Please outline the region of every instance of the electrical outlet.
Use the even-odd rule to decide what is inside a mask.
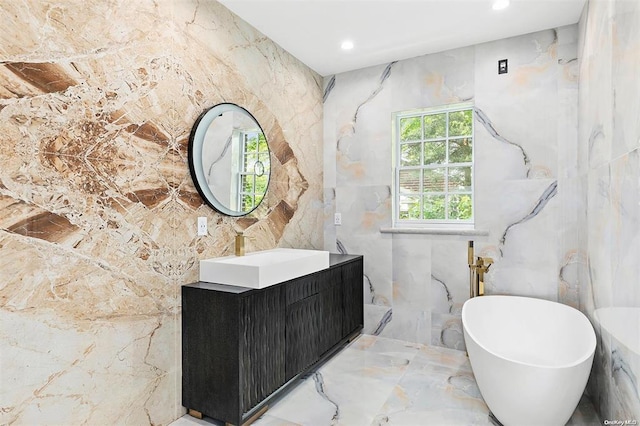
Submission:
[[[208,231],[207,230],[207,218],[205,217],[198,217],[197,224],[197,235],[202,236],[203,236],[207,235]]]
[[[335,213],[334,216],[334,225],[342,225],[341,213]]]

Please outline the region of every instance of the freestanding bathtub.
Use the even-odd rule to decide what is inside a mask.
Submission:
[[[481,394],[492,413],[504,425],[565,425],[572,415],[586,386],[593,360],[596,344],[596,336],[588,319],[579,311],[563,304],[533,298],[513,296],[482,296],[470,299],[463,305],[462,316],[465,343],[474,375]]]

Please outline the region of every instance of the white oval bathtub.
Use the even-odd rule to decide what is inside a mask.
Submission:
[[[493,415],[504,425],[564,425],[569,420],[579,401],[587,383],[596,346],[596,336],[588,319],[579,311],[563,304],[532,298],[513,296],[482,296],[470,299],[463,305],[462,318],[465,343],[471,364],[480,392]]]

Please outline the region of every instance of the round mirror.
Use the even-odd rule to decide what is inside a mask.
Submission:
[[[196,189],[207,204],[219,212],[231,216],[242,216],[248,214],[258,207],[266,193],[270,176],[270,153],[267,141],[263,131],[253,115],[243,108],[235,104],[223,103],[208,109],[198,117],[190,134],[188,156],[190,170]]]

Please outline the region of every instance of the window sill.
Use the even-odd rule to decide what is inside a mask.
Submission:
[[[379,232],[383,233],[392,234],[435,235],[464,236],[489,236],[489,231],[484,230],[466,229],[444,228],[432,228],[398,227],[382,227]]]

